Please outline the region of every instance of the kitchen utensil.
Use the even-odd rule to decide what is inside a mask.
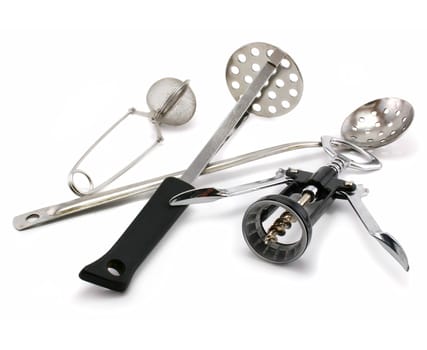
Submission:
[[[389,252],[392,257],[400,264],[405,271],[409,271],[409,266],[407,256],[403,249],[391,235],[382,231],[378,224],[363,203],[362,198],[368,194],[368,190],[362,185],[358,185],[355,191],[350,193],[345,191],[339,193],[347,198],[347,199],[358,216],[366,228],[369,234],[377,240],[385,250]]]
[[[152,192],[159,186],[162,181],[168,177],[179,177],[184,173],[184,169],[176,172],[106,191],[83,196],[79,198],[38,209],[16,216],[12,222],[16,230],[24,230],[32,228],[39,225],[46,224],[73,215],[109,204],[116,204],[127,199]],[[321,146],[320,140],[311,142],[298,142],[285,144],[271,147],[215,162],[210,163],[202,173],[201,175],[214,173],[268,157],[290,151],[309,148],[317,148]]]
[[[252,65],[259,64],[260,70],[251,75],[252,81],[247,80],[245,88],[240,87],[243,83],[238,72],[234,76],[230,86],[239,94],[237,103],[228,116],[184,173],[180,179],[172,177],[165,179],[143,209],[116,243],[104,256],[84,268],[80,273],[80,279],[117,291],[124,291],[128,286],[134,273],[140,264],[184,211],[186,207],[169,207],[169,200],[173,195],[194,187],[191,184],[207,166],[209,162],[231,135],[244,121],[256,102],[260,107],[258,113],[267,116],[277,116],[285,113],[292,108],[283,107],[279,110],[266,99],[263,95],[273,90],[279,100],[289,99],[292,107],[298,102],[302,91],[298,90],[294,100],[291,99],[292,95],[288,85],[302,88],[302,79],[295,63],[287,54],[274,46],[262,43],[253,43],[238,49],[232,56],[227,67],[227,72],[240,64]],[[284,87],[277,86],[277,77],[289,76],[289,83]],[[299,75],[297,81],[291,84],[290,73]],[[227,74],[227,82],[231,75]]]
[[[14,227],[18,230],[28,229],[41,224],[45,224],[65,217],[108,204],[116,203],[119,201],[150,192],[157,188],[162,181],[167,177],[182,175],[183,171],[173,173],[144,181],[103,192],[93,194],[69,201],[30,211],[15,217],[13,221]],[[310,141],[308,142],[297,142],[280,145],[252,152],[220,161],[211,163],[202,174],[212,173],[285,152],[301,149],[321,147],[320,141]],[[360,108],[364,109],[367,115],[371,114],[374,110],[368,110],[363,106],[372,105],[387,105],[393,102],[406,107],[397,114],[408,123],[404,130],[402,126],[401,132],[405,132],[414,116],[414,111],[411,105],[405,100],[393,98],[384,98],[370,102],[355,110],[351,115],[355,115]],[[342,137],[349,141],[354,141],[353,136],[357,136],[352,129],[344,126],[348,122],[349,117],[344,121],[341,131]],[[372,142],[360,143],[360,139],[358,145],[364,148],[375,148],[378,144],[382,147],[385,143]],[[377,133],[372,136],[383,138],[384,134]],[[360,126],[356,131],[362,132]],[[395,133],[394,141],[398,137]]]
[[[345,139],[350,141],[355,144],[364,148],[375,148],[386,145],[396,140],[409,126],[413,122],[414,112],[412,105],[403,99],[392,97],[386,97],[369,102],[357,109],[347,117],[342,126],[341,134]]]
[[[71,190],[77,195],[82,196],[95,193],[104,188],[110,184],[134,166],[163,139],[160,127],[161,124],[174,125],[180,125],[186,123],[193,117],[196,107],[196,100],[193,92],[189,86],[189,79],[183,82],[174,78],[164,78],[156,82],[150,87],[146,98],[150,111],[146,112],[137,111],[135,108],[130,108],[126,114],[115,123],[103,134],[94,143],[82,156],[73,167],[68,176],[68,184]],[[152,145],[146,149],[138,156],[127,165],[99,185],[95,186],[91,177],[88,173],[80,168],[81,164],[98,145],[109,134],[120,124],[129,117],[135,115],[149,118],[151,122],[154,126],[157,134],[156,139]],[[75,181],[75,174],[83,175],[86,179],[89,185],[89,190],[79,189]]]
[[[312,228],[316,222],[330,206],[335,199],[348,199],[351,204],[371,234],[400,264],[407,271],[409,267],[405,252],[398,242],[391,236],[381,230],[367,210],[363,206],[360,199],[360,191],[354,183],[339,179],[338,174],[347,167],[359,170],[371,170],[379,164],[376,158],[361,148],[347,141],[334,139],[329,137],[322,137],[322,144],[326,152],[334,157],[331,163],[318,169],[315,173],[308,172],[296,169],[288,169],[285,174],[291,180],[279,195],[267,195],[249,206],[244,215],[242,222],[242,227],[244,238],[251,249],[256,255],[269,262],[282,264],[292,262],[301,257],[311,240]],[[345,156],[331,146],[340,146],[342,143],[367,161],[361,163]],[[279,209],[283,212],[272,221],[272,216]]]
[[[368,102],[361,106],[351,113],[344,121],[341,129],[341,133],[345,141],[351,141],[351,143],[366,149],[372,149],[380,147],[395,141],[408,128],[412,121],[414,116],[414,110],[410,103],[402,99],[387,97]],[[201,188],[189,190],[175,196],[170,200],[170,204],[175,206],[209,202],[229,196],[229,190],[223,189],[212,188]],[[240,185],[246,188],[244,192],[238,191],[238,194],[246,193],[261,189],[256,185],[251,189],[250,184]],[[266,187],[274,186],[274,179],[270,185],[270,180],[262,180]],[[356,161],[352,166],[353,168],[358,166]],[[330,148],[324,148],[328,153]],[[343,141],[340,145],[344,145]],[[286,178],[282,181],[286,182]]]

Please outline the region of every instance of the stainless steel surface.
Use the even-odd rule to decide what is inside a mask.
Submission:
[[[251,106],[259,93],[263,94],[263,88],[275,72],[282,59],[285,57],[285,53],[279,49],[276,48],[266,62],[247,89],[239,99],[235,106],[208,142],[181,177],[182,180],[190,183],[194,181],[206,167],[212,158],[232,134],[248,115]]]
[[[362,147],[371,149],[379,147],[392,142],[408,128],[414,116],[413,108],[409,103],[401,99],[395,98],[382,98],[366,104],[355,110],[350,116],[345,119],[341,129],[341,132],[344,139],[335,138],[330,136],[322,136],[321,140],[322,146],[326,153],[330,155],[333,159],[329,165],[338,173],[347,167],[361,171],[370,171],[379,170],[382,166],[378,159]],[[401,123],[401,128],[391,134],[385,139],[379,139],[376,141],[375,137],[383,136],[382,132],[372,135],[369,126],[371,122],[374,115],[376,120],[373,124],[374,127],[380,127],[381,122],[387,121],[387,128],[392,123],[392,119],[402,116]],[[354,118],[363,123],[357,128],[357,132],[362,134],[355,143],[355,127],[351,127],[351,132],[348,131],[349,120],[352,124]],[[351,150],[366,161],[361,162],[346,155],[342,152]],[[185,204],[180,201],[174,201],[172,205],[184,205],[208,202],[199,198]],[[207,193],[205,188],[187,191],[185,196],[190,196],[197,192],[197,194]],[[246,53],[250,52],[250,44],[241,51]],[[370,134],[372,138],[366,139],[363,137]],[[385,106],[388,106],[388,111]]]
[[[388,253],[402,266],[405,271],[409,270],[408,260],[406,254],[400,245],[392,236],[387,233],[383,232],[373,217],[365,206],[362,201],[362,197],[366,195],[368,191],[362,185],[358,185],[356,190],[351,195],[341,191],[341,194],[346,197],[354,210],[371,236],[375,238]]]
[[[313,198],[313,200],[316,196],[318,192],[318,188],[313,185],[309,185],[305,187],[302,191],[302,193],[307,193],[311,194],[311,195]]]
[[[382,166],[379,160],[369,152],[347,140],[336,138],[329,136],[322,136],[321,139],[322,147],[327,154],[333,158],[330,166],[335,169],[338,174],[344,169],[347,168],[363,171],[372,171],[381,169]],[[344,154],[340,149],[343,145],[346,151],[351,150],[364,160],[363,163]]]
[[[154,191],[165,178],[172,176],[176,177],[182,175],[183,171],[177,172],[110,190],[104,192],[100,192],[72,200],[42,208],[18,215],[14,218],[13,223],[14,227],[18,230],[28,229],[39,225],[44,224],[78,213],[110,204]],[[261,159],[286,152],[300,149],[311,148],[317,148],[321,146],[320,142],[313,141],[309,142],[299,142],[280,145],[252,152],[231,158],[211,163],[201,174],[213,173]]]
[[[179,125],[184,124],[192,118],[195,112],[196,106],[196,100],[194,94],[189,86],[189,80],[183,82],[174,78],[165,78],[158,81],[152,85],[147,94],[147,103],[150,109],[149,113],[138,111],[132,108],[121,118],[115,123],[95,141],[75,164],[68,175],[68,184],[71,190],[77,195],[82,196],[97,192],[103,188],[110,184],[134,166],[163,139],[160,128],[160,124]],[[156,130],[157,137],[153,144],[146,149],[132,161],[120,170],[97,186],[95,186],[91,177],[87,172],[79,168],[83,162],[88,156],[98,145],[103,140],[120,124],[131,115],[145,116],[150,119]],[[78,187],[75,181],[75,174],[81,174],[86,178],[89,186],[88,190],[84,190]]]
[[[273,78],[269,80],[262,93],[255,100],[251,108],[251,113],[256,115],[265,117],[280,116],[292,110],[298,103],[302,95],[303,89],[303,80],[298,67],[290,56],[285,53],[280,63],[277,67]],[[233,97],[237,100],[241,97],[260,70],[269,60],[272,54],[278,47],[265,43],[256,42],[244,46],[240,48],[230,57],[226,70],[226,79],[228,87]]]
[[[321,139],[322,147],[327,154],[333,158],[332,162],[328,165],[338,174],[346,168],[351,168],[363,171],[369,171],[381,169],[381,164],[377,158],[368,152],[346,140],[339,139],[329,136],[322,136]],[[287,230],[292,226],[292,215],[285,211],[274,222],[270,227],[264,239],[264,244],[276,243],[278,240],[277,235],[285,235]],[[317,188],[310,190],[307,188],[302,191],[302,194],[297,203],[303,206],[313,201]],[[345,146],[347,151],[349,149],[355,152],[366,161],[364,162],[360,162],[346,156],[335,148]]]
[[[414,110],[411,104],[403,99],[387,97],[387,98],[378,99],[370,102],[360,107],[350,114],[344,122],[341,131],[342,136],[355,144],[364,148],[376,148],[390,143],[397,139],[410,125],[414,116]]]
[[[296,202],[302,206],[306,205],[308,203],[312,202],[312,201],[314,198],[313,194],[309,192],[303,192],[303,193],[300,199]]]
[[[321,143],[324,150],[327,154],[333,158],[332,162],[328,165],[338,173],[347,167],[362,171],[368,171],[379,170],[382,166],[378,159],[368,152],[346,140],[341,139],[328,136],[321,136]],[[242,185],[229,189],[220,189],[212,187],[204,188],[197,188],[183,192],[173,197],[170,201],[170,205],[178,206],[207,203],[223,198],[230,197],[230,192],[234,196],[259,190],[266,187],[270,187],[281,184],[287,181],[277,181],[273,178],[271,179],[258,181]],[[365,160],[363,163],[345,156],[339,149],[343,146],[355,152]],[[264,183],[269,186],[259,186]]]
[[[196,108],[196,99],[194,94],[189,85],[189,79],[183,82],[174,78],[164,78],[154,83],[150,88],[147,94],[146,101],[150,109],[150,113],[159,124],[173,125],[176,126],[185,124],[193,118]]]
[[[13,221],[14,226],[18,230],[28,229],[37,225],[50,222],[76,213],[81,212],[107,204],[112,203],[146,193],[154,190],[163,179],[169,176],[179,176],[183,171],[132,184],[108,191],[61,203],[22,214],[15,217]],[[267,157],[290,151],[307,148],[314,148],[321,147],[321,143],[317,141],[311,141],[307,142],[297,142],[284,144],[252,152],[228,159],[212,163],[205,170],[202,174],[220,171]],[[344,124],[348,121],[346,119],[342,127],[342,135],[344,139],[351,142],[351,134],[346,133]],[[374,148],[375,144],[362,143],[358,142],[360,147],[370,146]],[[66,208],[65,212],[60,208]],[[381,147],[384,144],[380,143]]]
[[[178,206],[202,203],[212,202],[222,198],[235,196],[252,192],[267,188],[281,184],[286,183],[287,180],[285,170],[279,169],[274,177],[245,184],[233,187],[227,189],[209,188],[196,189],[183,192],[171,198],[169,202],[171,206]]]

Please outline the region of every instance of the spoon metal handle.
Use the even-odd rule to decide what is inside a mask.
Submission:
[[[124,200],[154,191],[166,177],[179,177],[185,171],[181,170],[176,172],[110,190],[92,194],[68,201],[33,210],[16,216],[13,220],[14,227],[18,230],[25,230],[43,224],[45,224],[96,208],[109,204],[122,203]],[[312,148],[317,148],[321,146],[320,141],[308,141],[306,142],[296,142],[284,144],[267,148],[211,163],[207,167],[201,174],[209,174],[214,173],[282,153],[301,149]]]

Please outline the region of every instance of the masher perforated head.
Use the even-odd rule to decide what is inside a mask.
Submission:
[[[351,113],[345,120],[342,126],[341,131],[342,136],[347,140],[363,148],[375,148],[383,146],[392,142],[398,138],[410,125],[414,117],[414,110],[411,104],[403,99],[391,97],[379,99],[366,103]]]
[[[256,115],[266,117],[280,116],[292,110],[298,103],[301,97],[303,90],[303,80],[297,65],[290,56],[286,54],[280,65],[277,69],[252,105],[251,112]],[[241,97],[259,72],[262,67],[266,64],[268,59],[277,47],[266,43],[256,42],[241,47],[233,53],[228,62],[226,70],[226,79],[229,90],[236,101]]]

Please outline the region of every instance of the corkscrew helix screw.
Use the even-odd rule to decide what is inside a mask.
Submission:
[[[284,236],[286,233],[286,231],[292,228],[292,224],[296,222],[296,220],[290,212],[285,210],[273,223],[268,230],[267,234],[264,239],[264,243],[267,244],[271,242],[277,242],[278,240],[277,236]],[[303,206],[313,201],[315,194],[311,191],[316,189],[312,185],[311,188],[304,191],[303,192],[302,196],[298,199],[297,203]]]
[[[357,167],[363,166],[364,170],[375,170],[381,168],[381,163],[369,153],[348,142],[343,142],[343,140],[338,140],[328,136],[322,136],[322,145],[325,151],[333,158],[327,166],[335,171],[337,177],[345,168],[350,167],[355,168],[356,162],[347,157],[342,153],[336,151],[333,147],[333,144],[349,148],[349,147],[358,152],[368,159],[368,163],[363,163]],[[269,228],[263,242],[267,244],[274,242],[277,243],[278,239],[277,236],[283,237],[296,221],[290,212],[285,210],[274,222]],[[310,185],[303,189],[300,198],[295,202],[303,207],[313,202],[316,196],[318,190],[316,186]]]

